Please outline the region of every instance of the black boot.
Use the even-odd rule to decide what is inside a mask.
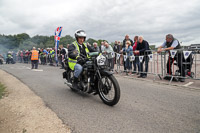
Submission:
[[[79,90],[78,83],[78,78],[74,77],[74,80],[72,84],[73,89],[78,90]]]

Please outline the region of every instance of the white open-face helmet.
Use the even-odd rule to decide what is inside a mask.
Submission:
[[[76,41],[78,37],[84,37],[85,41],[86,39],[86,34],[84,30],[80,29],[76,31],[75,30],[75,35]]]

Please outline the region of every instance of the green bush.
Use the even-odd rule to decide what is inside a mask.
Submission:
[[[0,100],[5,93],[5,89],[6,87],[2,84],[0,82]]]

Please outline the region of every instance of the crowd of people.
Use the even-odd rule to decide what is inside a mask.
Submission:
[[[94,48],[98,51],[103,53],[108,59],[108,65],[109,67],[112,72],[114,68],[114,64],[122,65],[127,75],[136,74],[138,75],[138,78],[146,78],[148,73],[149,57],[152,53],[152,51],[150,48],[148,41],[144,40],[144,36],[135,36],[133,40],[130,39],[129,35],[126,35],[125,38],[122,43],[119,41],[115,41],[115,43],[113,47],[106,42],[107,41],[101,42],[102,43],[98,48],[96,43],[93,44]],[[175,59],[177,61],[177,65],[180,71],[180,76],[182,76],[182,78],[180,78],[180,81],[183,82],[185,81],[185,69],[186,69],[183,64],[183,53],[179,52],[175,55],[174,60],[173,60],[169,51],[172,50],[181,48],[179,41],[175,38],[174,38],[172,34],[166,34],[166,39],[163,44],[159,47],[157,52],[159,53],[163,51],[168,51],[169,55],[169,57],[167,63],[167,76],[163,78],[165,79],[169,79],[168,75],[172,75],[172,70],[171,70],[173,62]],[[134,54],[134,59],[132,60],[131,58]],[[117,55],[121,55],[119,59]],[[141,55],[142,57],[143,58],[139,59]],[[126,56],[126,58],[122,57]],[[114,52],[114,57],[113,55]]]
[[[126,35],[125,38],[122,43],[122,45],[120,41],[115,41],[115,43],[113,47],[106,42],[102,42],[101,46],[98,48],[100,49],[102,53],[107,55],[109,64],[111,71],[113,71],[114,65],[114,64],[123,65],[124,69],[124,72],[128,73],[126,74],[128,75],[135,74],[139,75],[138,78],[145,78],[147,77],[148,67],[149,57],[148,59],[148,54],[151,54],[149,44],[142,36],[136,36],[134,37],[134,41],[130,39],[129,35]],[[144,57],[142,61],[139,61],[139,55],[145,56]],[[134,55],[135,55],[135,59],[133,60],[129,59]],[[116,54],[120,54],[121,56],[119,59]],[[145,68],[143,71],[143,64],[145,64]],[[126,58],[123,58],[124,55],[126,55]],[[114,51],[114,57],[112,54]]]
[[[10,60],[12,59],[13,61],[14,62],[30,64],[31,62],[31,58],[32,52],[33,50],[37,50],[38,54],[38,64],[45,65],[47,65],[48,64],[53,66],[56,65],[55,54],[56,54],[55,49],[56,48],[41,48],[35,49],[35,48],[31,50],[19,50],[18,52],[10,51],[6,54],[4,54],[0,55],[1,59],[6,61],[6,64],[10,64],[9,61]],[[62,62],[63,59],[66,58],[67,54],[67,48],[64,48],[63,45],[60,45],[58,51],[57,49],[58,57],[58,64],[61,64],[62,68],[64,68],[64,64]]]

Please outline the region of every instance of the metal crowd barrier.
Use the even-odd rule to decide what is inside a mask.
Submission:
[[[133,63],[132,66],[132,72],[138,73],[146,73],[152,75],[154,75],[154,81],[157,75],[160,79],[161,79],[165,77],[169,77],[170,79],[170,84],[172,80],[178,80],[182,78],[189,79],[200,80],[200,49],[177,49],[175,50],[165,51],[160,53],[156,53],[158,52],[154,50],[148,50],[143,57],[134,55],[133,59],[139,58],[139,62],[142,61],[144,62],[143,65],[145,64],[144,59],[144,57],[148,58],[148,72],[144,72],[145,68],[144,66],[143,68],[143,72],[139,70],[135,71],[133,71]],[[116,58],[115,71],[120,74],[124,72],[123,67],[124,60],[127,60],[126,55],[121,54],[117,53],[113,53],[115,60]],[[172,65],[168,65],[171,64],[167,62],[171,62]],[[183,76],[184,74],[185,72],[185,76]]]
[[[191,79],[200,80],[200,69],[198,69],[198,67],[200,64],[200,54],[199,50],[195,49],[191,49],[187,50],[183,49],[180,49],[176,50],[172,50],[169,52],[165,52],[164,57],[164,63],[167,63],[169,64],[165,65],[166,66],[168,65],[170,66],[168,68],[172,70],[171,73],[173,74],[169,75],[166,73],[167,69],[166,67],[164,69],[164,77],[166,76],[171,77],[170,83],[174,78],[176,80],[182,78],[188,79],[187,78]],[[171,67],[168,62],[172,61],[173,62]],[[170,55],[171,58],[169,58]],[[170,72],[169,70],[168,72]],[[167,55],[168,53],[168,56]],[[183,76],[184,75],[186,76]]]

